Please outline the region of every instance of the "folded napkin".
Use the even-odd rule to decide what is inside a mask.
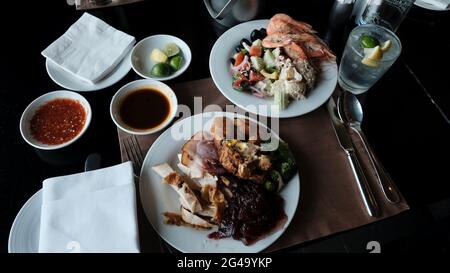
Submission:
[[[450,0],[421,0],[424,2],[434,6],[441,9],[448,9],[450,6]]]
[[[39,252],[139,252],[139,246],[135,189],[133,178],[131,161],[108,168],[82,173],[48,179],[43,182],[43,196],[41,217]]]
[[[135,42],[135,38],[110,26],[103,21],[85,12],[63,35],[45,49],[42,53],[42,55],[72,74],[79,79],[89,83],[94,84],[103,78],[116,67],[133,46]]]

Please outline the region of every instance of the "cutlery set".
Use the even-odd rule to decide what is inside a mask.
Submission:
[[[397,189],[394,185],[392,180],[387,172],[376,157],[365,136],[361,129],[361,124],[363,117],[362,108],[356,96],[348,92],[344,92],[336,99],[336,103],[332,96],[328,103],[327,108],[330,114],[331,122],[340,146],[345,153],[347,158],[353,175],[368,215],[372,217],[379,217],[380,213],[379,206],[368,181],[368,176],[361,166],[359,158],[355,151],[355,144],[351,138],[348,129],[355,131],[362,143],[364,148],[364,152],[368,155],[370,166],[374,173],[377,181],[381,187],[385,198],[389,202],[395,204],[399,203],[401,199]]]

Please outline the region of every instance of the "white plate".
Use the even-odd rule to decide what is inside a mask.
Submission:
[[[119,81],[128,74],[131,68],[131,51],[127,54],[126,54],[124,58],[117,66],[117,67],[97,83],[92,85],[84,82],[78,79],[68,72],[59,67],[58,65],[46,58],[46,69],[48,74],[53,81],[57,84],[67,89],[77,91],[83,92],[100,90],[111,86]]]
[[[40,223],[42,199],[42,190],[39,190],[25,203],[17,215],[10,230],[8,245],[8,253],[37,253],[39,249],[39,239]]]
[[[191,51],[188,45],[181,39],[171,35],[160,34],[147,37],[136,44],[132,50],[131,57],[131,65],[134,71],[140,76],[147,79],[153,79],[161,81],[165,81],[176,78],[185,72],[189,66],[191,62],[192,56]],[[182,64],[180,68],[175,72],[168,76],[164,77],[157,77],[150,74],[150,72],[155,64],[150,58],[151,53],[153,49],[157,48],[161,50],[169,43],[175,43],[179,47],[180,51],[180,56],[182,56]]]
[[[253,106],[266,105],[269,110],[273,102],[273,98],[264,99],[255,97],[249,93],[236,91],[232,87],[232,74],[229,59],[235,52],[235,48],[239,43],[242,38],[248,38],[253,29],[266,28],[269,20],[257,20],[240,24],[226,31],[215,43],[211,51],[209,63],[211,74],[215,84],[225,97],[238,106],[250,112],[266,116],[273,116],[273,114],[263,112]],[[292,101],[285,110],[279,111],[279,117],[284,118],[299,116],[314,110],[326,102],[333,92],[336,86],[337,80],[337,65],[334,63],[327,63],[322,66],[322,71],[320,72],[314,89],[309,91],[306,100]]]
[[[417,0],[413,3],[417,6],[421,7],[425,9],[436,11],[445,11],[450,10],[450,7],[446,9],[443,9],[430,4],[421,0]]]
[[[208,252],[246,252],[246,253],[262,251],[278,239],[288,226],[296,211],[300,193],[300,179],[297,173],[280,192],[281,197],[285,200],[285,205],[284,209],[287,216],[287,221],[283,228],[250,246],[245,246],[242,242],[230,238],[217,240],[212,240],[207,237],[212,231],[206,231],[198,230],[187,227],[181,227],[163,224],[163,213],[169,211],[175,212],[179,211],[179,199],[176,192],[168,186],[161,183],[161,179],[156,173],[152,171],[151,167],[161,163],[167,162],[175,168],[178,162],[177,155],[186,140],[182,139],[177,140],[171,134],[172,131],[179,132],[183,132],[182,128],[192,128],[185,136],[189,137],[201,130],[209,130],[214,117],[221,116],[235,117],[233,116],[244,117],[233,113],[213,112],[195,115],[178,122],[169,129],[164,132],[153,144],[147,154],[142,167],[140,179],[140,194],[142,205],[148,219],[158,234],[167,242],[175,248],[183,252],[207,253]]]

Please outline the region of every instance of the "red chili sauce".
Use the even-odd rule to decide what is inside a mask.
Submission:
[[[72,99],[56,99],[51,101],[50,101],[40,107],[33,116],[30,122],[30,128],[32,136],[37,140],[42,143],[50,145],[55,145],[64,143],[72,139],[80,133],[83,128],[86,121],[86,112],[80,102]]]

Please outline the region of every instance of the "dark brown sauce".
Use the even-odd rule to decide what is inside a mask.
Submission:
[[[223,214],[218,226],[218,231],[212,233],[207,236],[211,239],[218,239],[230,237],[237,240],[241,240],[246,245],[250,245],[260,240],[282,228],[287,220],[287,216],[284,212],[284,200],[276,194],[268,191],[260,184],[250,181],[240,180],[228,177],[228,180],[233,181],[228,188],[233,195],[227,199],[228,205]]]
[[[161,92],[155,89],[147,88],[143,88],[135,91],[126,96],[121,105],[119,111],[122,121],[131,127],[141,130],[146,130],[154,128],[160,125],[169,117],[171,109],[169,99]]]

